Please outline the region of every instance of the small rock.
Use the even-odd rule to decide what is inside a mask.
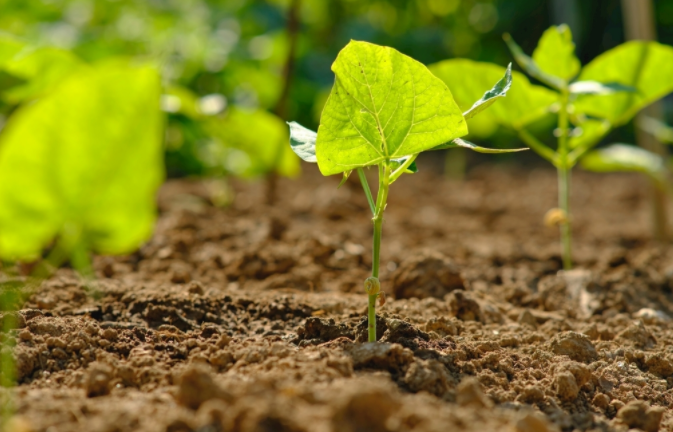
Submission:
[[[610,397],[603,393],[599,393],[593,398],[592,403],[593,405],[603,410],[605,410],[608,406],[610,402]]]
[[[392,373],[397,373],[408,368],[406,367],[414,361],[413,351],[405,348],[398,344],[382,343],[365,343],[353,345],[348,352],[353,360],[353,365],[355,369],[381,369],[390,371]]]
[[[198,295],[202,295],[204,294],[204,290],[203,286],[200,282],[196,281],[191,281],[189,284],[188,288],[188,292],[194,294]]]
[[[537,328],[537,321],[536,319],[530,311],[526,309],[519,314],[517,321],[520,324],[525,325],[523,324],[528,325],[535,329]]]
[[[595,348],[587,336],[582,334],[571,331],[566,331],[555,336],[549,343],[551,351],[557,355],[565,355],[576,361],[587,362],[593,361],[599,356]]]
[[[646,402],[638,400],[634,400],[620,408],[617,414],[619,421],[631,428],[639,428],[646,432],[657,432],[663,415],[665,411],[665,409],[661,407],[654,407],[650,408]]]
[[[435,332],[442,337],[459,335],[462,329],[462,325],[458,320],[454,319],[450,319],[443,316],[438,317],[434,317],[427,321],[425,325],[425,332]]]
[[[543,415],[536,413],[530,412],[526,413],[516,422],[515,427],[516,432],[551,432],[555,430],[549,423]]]
[[[521,393],[517,398],[517,401],[530,404],[534,404],[545,400],[545,396],[544,392],[540,386],[534,385],[527,385]]]
[[[645,362],[648,372],[658,375],[662,378],[666,378],[673,375],[673,364],[670,360],[665,357],[663,353],[658,352],[648,356]]]
[[[95,362],[90,365],[87,378],[85,382],[85,389],[88,398],[109,395],[111,388],[111,382],[113,378],[113,370],[111,366],[101,363]]]
[[[478,321],[483,322],[484,320],[482,312],[478,302],[471,298],[471,295],[466,292],[461,290],[457,290],[450,293],[446,296],[451,314],[461,320],[466,321]]]
[[[417,360],[409,366],[404,379],[404,381],[411,391],[416,392],[424,390],[437,396],[442,397],[455,387],[455,382],[452,376],[448,372],[445,366],[437,360]]]
[[[649,308],[643,308],[633,314],[634,318],[642,320],[646,324],[651,325],[659,323],[664,322],[670,321],[670,317],[662,311],[656,310]]]
[[[431,297],[442,298],[451,291],[458,289],[464,289],[464,282],[456,265],[447,257],[435,251],[414,254],[408,259],[402,262],[392,278],[393,291],[396,298],[426,298]]]
[[[624,341],[629,341],[639,348],[648,349],[654,347],[657,343],[654,337],[644,325],[642,321],[638,320],[617,335],[617,339]]]
[[[570,372],[564,371],[556,374],[554,378],[554,389],[558,397],[563,401],[571,401],[575,399],[578,395],[580,390],[574,376]]]
[[[195,410],[199,408],[203,402],[213,399],[220,399],[229,402],[233,402],[233,397],[216,383],[214,381],[211,374],[202,367],[198,366],[191,366],[181,374],[178,380],[178,391],[176,397],[177,401],[182,405]]]
[[[459,384],[457,388],[457,401],[460,406],[471,406],[477,408],[489,408],[493,406],[493,402],[483,393],[479,381],[473,377],[468,377]]]

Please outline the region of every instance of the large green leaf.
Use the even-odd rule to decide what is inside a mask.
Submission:
[[[571,29],[564,24],[557,26],[553,26],[544,32],[535,50],[534,50],[532,59],[542,71],[550,75],[561,78],[567,82],[577,75],[581,67],[580,61],[575,55],[575,45],[572,39]]]
[[[263,110],[254,110],[250,111],[237,108],[230,108],[223,118],[217,117],[208,118],[203,120],[206,130],[216,139],[207,148],[204,157],[204,161],[212,166],[241,177],[256,177],[275,172],[283,176],[292,177],[298,175],[300,170],[299,161],[291,148],[287,146],[287,128],[285,123],[278,117]]]
[[[558,93],[540,86],[532,85],[524,75],[518,72],[513,71],[511,87],[507,93],[507,97],[501,98],[482,115],[491,116],[498,123],[511,128],[518,129],[538,119],[547,114],[551,105],[558,101]],[[494,64],[463,59],[452,59],[443,61],[429,66],[431,72],[444,81],[451,90],[455,99],[461,108],[468,109],[474,101],[478,99],[498,80],[506,74],[507,69]]]
[[[660,180],[665,170],[665,162],[662,157],[639,147],[623,144],[613,144],[613,145],[590,152],[581,159],[581,164],[584,169],[597,172],[612,172],[621,171],[642,172],[656,179]]]
[[[10,35],[5,33],[0,33],[0,69],[3,69],[8,61],[9,61],[25,47],[25,43]]]
[[[77,233],[78,245],[104,253],[126,253],[139,246],[151,233],[156,216],[154,196],[163,178],[162,122],[159,107],[160,79],[154,68],[106,65],[81,71],[71,76],[48,95],[18,110],[11,118],[0,136],[0,257],[7,259],[36,259],[41,253],[42,249],[57,236],[67,237]]]
[[[26,84],[10,89],[3,94],[3,98],[11,103],[17,103],[40,96],[60,83],[64,78],[85,66],[82,61],[69,51],[49,47],[36,49],[25,49],[6,62],[4,67],[7,72],[26,81]]]
[[[336,76],[334,86],[322,114],[316,145],[318,165],[323,175],[331,175],[359,167],[376,164],[382,161],[418,153],[455,138],[467,134],[467,125],[447,86],[439,79],[430,73],[425,66],[393,49],[362,42],[351,41],[339,54],[332,67]]]
[[[607,119],[616,126],[626,123],[639,111],[644,107],[673,91],[673,47],[654,42],[632,41],[621,45],[600,55],[585,67],[580,76],[580,80],[587,81],[596,81],[604,83],[616,83],[635,88],[635,93],[619,93],[604,95],[590,95],[578,97],[575,106],[578,111],[590,115]]]

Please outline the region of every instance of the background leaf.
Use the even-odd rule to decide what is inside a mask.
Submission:
[[[290,145],[295,154],[306,162],[315,163],[317,162],[315,146],[316,148],[317,133],[304,127],[296,122],[288,122],[290,129]]]
[[[506,97],[502,98],[481,116],[491,116],[497,122],[502,125],[517,129],[542,117],[548,112],[550,106],[558,100],[558,93],[540,86],[532,85],[524,75],[515,71],[512,74],[512,83]],[[453,59],[440,62],[429,66],[431,72],[441,79],[451,90],[455,99],[460,107],[467,110],[471,103],[481,97],[486,90],[506,73],[506,68],[494,64],[463,59]]]
[[[575,45],[572,39],[572,34],[570,28],[564,24],[557,26],[553,26],[546,30],[540,39],[536,48],[533,53],[532,59],[538,65],[539,69],[548,74],[569,81],[577,75],[580,70],[581,66],[579,59],[575,56]]]
[[[633,41],[621,45],[604,53],[585,66],[580,76],[580,80],[592,80],[607,83],[616,83],[635,88],[636,93],[617,93],[609,95],[587,96],[580,96],[574,105],[579,112],[607,119],[616,126],[626,123],[639,111],[644,107],[673,91],[673,47],[663,45],[655,42]]]
[[[637,146],[622,144],[611,144],[613,145],[593,151],[584,156],[581,161],[581,166],[585,169],[596,172],[609,172],[622,171],[641,172],[660,180],[665,170],[665,163],[662,157]]]
[[[112,67],[105,65],[74,74],[47,96],[21,108],[10,120],[0,136],[0,256],[9,259],[36,259],[41,253],[42,249],[57,236],[73,231],[80,232],[87,247],[101,253],[125,253],[135,249],[150,236],[156,215],[154,195],[163,179],[163,151],[161,143],[161,117],[159,109],[159,78],[154,69],[147,67]]]
[[[558,90],[561,90],[566,87],[566,82],[562,79],[543,71],[532,58],[525,54],[519,46],[509,34],[505,34],[504,39],[516,61],[522,69],[532,77]]]
[[[274,171],[280,175],[288,177],[294,177],[300,173],[299,160],[287,143],[287,126],[280,118],[263,110],[244,110],[237,108],[230,108],[223,117],[213,117],[203,120],[207,131],[215,139],[206,147],[202,156],[205,162],[212,167],[228,173],[248,178],[261,176]]]
[[[376,164],[383,160],[416,154],[467,133],[467,125],[449,90],[443,82],[430,73],[425,66],[393,49],[362,42],[351,41],[339,54],[332,67],[336,75],[335,83],[322,114],[317,141],[317,157],[320,170],[325,175],[335,174],[358,167]]]
[[[604,95],[620,92],[629,92],[633,93],[638,91],[635,88],[617,83],[602,83],[595,81],[579,81],[572,83],[569,87],[570,94],[581,94]]]

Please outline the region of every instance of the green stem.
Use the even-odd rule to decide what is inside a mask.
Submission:
[[[521,139],[531,148],[537,153],[544,158],[553,164],[557,166],[557,156],[552,149],[551,149],[544,144],[526,130],[522,128],[518,130],[518,134]]]
[[[372,213],[374,215],[376,210],[371,191],[365,174],[363,168],[357,168],[358,175],[360,180],[368,202]]]
[[[559,225],[562,247],[562,254],[563,266],[566,271],[572,269],[571,233],[570,220],[570,204],[569,200],[570,190],[570,170],[568,158],[569,151],[568,144],[568,129],[569,125],[568,104],[569,95],[567,89],[561,92],[561,106],[559,112],[559,119],[558,124],[559,128],[558,155],[558,162],[557,166],[558,178],[558,203],[559,207],[564,213],[565,218]]]
[[[386,162],[379,165],[379,187],[377,197],[376,207],[373,220],[374,227],[373,240],[372,265],[372,277],[378,279],[380,266],[380,248],[382,231],[383,215],[386,205],[390,182],[390,170]],[[368,308],[368,342],[376,342],[376,300],[378,293],[369,295]]]
[[[404,164],[403,164],[393,172],[390,176],[389,184],[391,184],[399,178],[409,167],[416,159],[418,155],[419,154],[417,154],[410,157],[406,160]]]

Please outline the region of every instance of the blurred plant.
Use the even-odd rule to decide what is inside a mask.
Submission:
[[[572,269],[571,239],[570,188],[570,172],[583,156],[601,141],[611,129],[626,123],[642,108],[672,91],[673,83],[669,78],[673,73],[673,48],[653,42],[634,41],[623,44],[602,54],[583,68],[574,53],[575,48],[569,28],[563,25],[551,27],[543,35],[531,58],[525,54],[508,34],[505,39],[517,62],[529,75],[551,88],[531,84],[523,78],[516,79],[509,98],[489,112],[495,122],[517,131],[522,140],[557,168],[559,204],[558,209],[551,209],[560,228],[564,269]],[[453,89],[458,100],[479,94],[475,84],[479,77],[501,73],[503,68],[493,65],[462,60],[449,60],[430,66],[431,70]],[[529,131],[531,125],[550,113],[558,114],[558,126],[554,132],[557,142],[556,148],[545,145]]]
[[[468,134],[466,119],[473,118],[506,94],[512,83],[510,70],[465,113],[461,112],[447,87],[423,65],[391,48],[361,42],[351,41],[339,54],[331,68],[336,76],[333,88],[322,114],[318,134],[295,123],[290,123],[292,148],[304,161],[316,163],[324,176],[343,173],[342,184],[353,171],[357,171],[373,215],[374,232],[373,239],[372,276],[365,281],[365,289],[368,295],[368,342],[376,342],[376,300],[383,297],[379,281],[380,249],[383,218],[390,186],[402,175],[417,172],[415,161],[420,152],[461,147],[484,153],[500,153],[527,150],[523,149],[501,150],[483,148],[457,138]],[[370,166],[378,167],[379,181],[376,202],[372,196],[363,168]]]

